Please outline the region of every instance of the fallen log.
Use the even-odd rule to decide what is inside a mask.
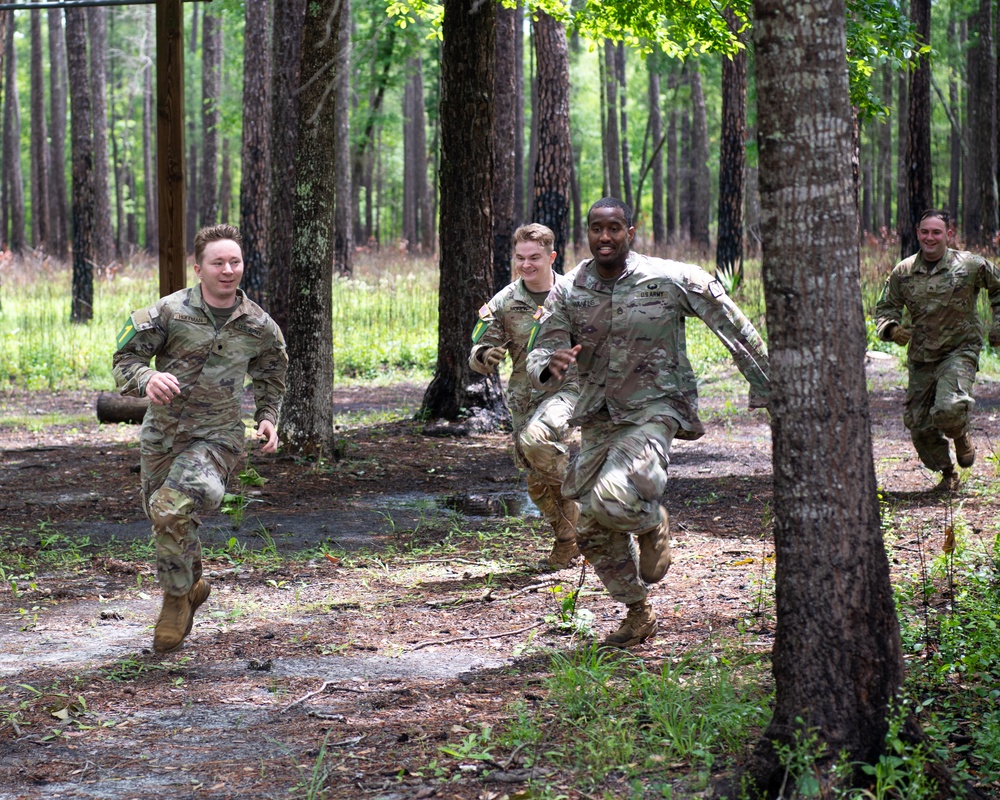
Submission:
[[[129,423],[136,424],[141,423],[149,403],[148,398],[139,398],[123,396],[110,392],[99,392],[96,403],[96,413],[99,423]]]

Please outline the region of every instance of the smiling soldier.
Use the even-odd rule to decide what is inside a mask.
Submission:
[[[982,325],[976,307],[981,288],[987,291],[993,319],[988,336],[990,346],[1000,346],[1000,273],[987,259],[970,253],[947,248],[952,231],[947,213],[933,208],[923,213],[916,230],[920,251],[897,264],[891,272],[876,307],[876,332],[881,339],[907,347],[908,385],[903,419],[922,464],[942,474],[939,491],[954,492],[961,482],[951,459],[948,439],[954,440],[957,464],[966,469],[974,464],[975,449],[971,436],[971,412],[975,404],[972,393],[983,343]],[[903,309],[908,310],[912,323],[903,325]]]
[[[199,514],[215,510],[221,503],[228,477],[243,455],[245,434],[241,405],[245,375],[252,377],[257,438],[263,440],[262,452],[274,453],[278,445],[277,424],[288,360],[281,331],[268,315],[238,288],[244,270],[239,229],[231,225],[216,225],[200,230],[195,239],[195,272],[201,283],[162,298],[150,307],[133,312],[119,335],[112,365],[120,394],[150,398],[140,435],[142,505],[152,525],[158,579],[164,598],[154,633],[154,651],[167,653],[179,647],[192,628],[195,610],[209,597],[210,587],[202,575],[201,547],[198,535]]]
[[[668,512],[659,503],[665,488],[672,439],[698,439],[705,431],[697,416],[696,380],[686,354],[685,317],[699,317],[726,345],[750,385],[750,407],[765,407],[770,390],[767,355],[759,333],[725,294],[722,285],[697,266],[645,256],[629,251],[634,234],[631,208],[616,198],[602,198],[588,212],[588,241],[593,258],[583,262],[571,273],[572,279],[554,288],[547,302],[541,326],[528,360],[528,374],[536,388],[558,389],[575,364],[582,388],[570,423],[582,426],[581,452],[563,484],[563,494],[580,502],[577,543],[611,595],[629,608],[625,619],[603,644],[629,648],[656,634],[657,620],[648,598],[648,587],[662,579],[670,565]]]
[[[515,263],[519,277],[495,295],[480,311],[480,318],[474,330],[469,363],[473,371],[488,375],[510,353],[512,369],[507,388],[507,396],[513,422],[515,450],[518,462],[527,469],[527,492],[554,530],[555,541],[547,560],[548,569],[557,570],[568,568],[579,554],[575,539],[578,510],[576,502],[563,496],[561,489],[569,458],[566,440],[569,430],[568,424],[578,392],[574,377],[564,381],[559,393],[552,395],[531,387],[525,368],[530,339],[536,328],[541,308],[552,287],[567,277],[554,274],[552,266],[557,254],[553,249],[554,234],[548,227],[538,224],[520,226],[514,233]]]

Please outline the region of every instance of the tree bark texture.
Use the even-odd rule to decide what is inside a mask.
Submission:
[[[615,67],[619,105],[621,160],[621,169],[623,189],[624,194],[623,198],[628,206],[634,209],[635,205],[631,175],[630,150],[628,131],[627,96],[626,63],[626,51],[624,42],[619,41],[616,46]]]
[[[340,39],[337,35],[341,5],[339,0],[314,0],[306,5],[301,56],[301,87],[298,94],[299,112],[295,174],[294,234],[289,284],[288,343],[289,367],[280,438],[291,453],[331,458],[335,456],[333,432],[333,385],[332,289],[334,256],[334,215],[336,199],[336,128],[328,122],[333,112],[333,93]]]
[[[548,226],[555,234],[555,250],[557,254],[553,267],[560,274],[564,272],[565,255],[569,240],[569,224],[572,164],[573,158],[570,130],[570,89],[568,47],[564,25],[543,12],[538,12],[534,27],[538,73],[538,102],[536,106],[538,147],[534,178],[534,221]]]
[[[30,68],[31,148],[32,236],[34,246],[42,247],[49,253],[51,244],[49,190],[49,152],[45,105],[43,64],[44,60],[41,11],[30,11],[30,33],[31,47]]]
[[[414,118],[415,100],[414,96],[413,65],[415,61],[419,63],[419,58],[411,58],[408,64],[406,82],[403,89],[402,118],[403,166],[403,180],[401,226],[401,236],[409,253],[419,252],[418,229],[418,217],[416,191],[416,167],[415,163]]]
[[[755,38],[757,63],[764,281],[771,373],[777,624],[772,666],[776,691],[774,715],[757,748],[751,772],[772,797],[785,776],[773,743],[794,746],[796,734],[814,734],[828,746],[816,772],[845,754],[852,763],[872,764],[883,750],[889,708],[903,677],[901,643],[880,524],[864,366],[866,337],[859,276],[858,218],[851,168],[852,120],[845,60],[845,9],[843,1],[755,0]]]
[[[143,398],[123,396],[115,392],[99,392],[95,404],[95,411],[97,419],[100,423],[106,424],[123,423],[138,424],[142,422],[150,402],[148,398]]]
[[[224,221],[218,216],[218,182],[217,175],[218,165],[221,81],[222,77],[222,21],[207,8],[203,16],[202,35],[202,93],[201,114],[202,132],[201,175],[199,183],[199,226],[202,227]]]
[[[996,128],[997,96],[996,60],[993,33],[992,0],[980,0],[979,10],[973,19],[978,39],[969,54],[970,78],[970,87],[975,85],[975,92],[969,92],[969,118],[970,156],[967,162],[966,179],[976,196],[976,202],[969,210],[964,228],[966,242],[970,246],[979,248],[990,247],[997,228],[997,197],[996,182],[997,148]]]
[[[515,62],[517,57],[515,27],[522,16],[518,9],[501,6],[497,10],[495,54],[494,89],[495,116],[493,134],[494,164],[493,187],[493,290],[498,291],[510,282],[513,247],[515,191],[515,146],[517,134],[517,104]]]
[[[679,180],[678,195],[680,200],[679,205],[679,219],[680,241],[686,243],[691,240],[693,209],[695,202],[693,158],[692,141],[692,117],[690,103],[685,103],[679,106],[680,120],[679,157]],[[685,65],[682,75],[685,85],[690,83],[688,77],[689,65]]]
[[[953,224],[957,223],[961,188],[963,135],[961,127],[957,124],[952,124],[950,142],[948,210]],[[960,113],[959,98],[959,79],[958,72],[954,67],[949,70],[949,82],[948,86],[949,104],[956,119]],[[949,43],[961,50],[965,44],[958,39],[958,27],[955,23],[954,12],[949,15],[948,35]],[[887,81],[890,86],[892,81]]]
[[[441,137],[439,249],[440,277],[438,339],[438,356],[435,374],[424,396],[420,415],[427,419],[458,420],[468,418],[472,425],[486,419],[485,429],[506,414],[497,373],[487,377],[475,375],[468,367],[468,353],[477,310],[490,296],[493,288],[492,229],[493,128],[494,114],[492,86],[494,76],[496,4],[467,0],[445,0],[442,26],[440,123]]]
[[[94,180],[94,257],[97,264],[103,266],[115,259],[115,242],[112,223],[110,197],[110,172],[107,103],[107,7],[88,7],[87,12],[87,27],[90,45]]]
[[[746,155],[746,109],[747,63],[746,51],[742,49],[730,57],[722,56],[722,129],[720,143],[718,230],[716,253],[716,268],[737,277],[740,283],[743,278],[743,202]],[[738,31],[739,24],[733,12],[728,7],[724,13],[731,30]]]
[[[915,252],[918,247],[915,230],[921,214],[933,205],[933,193],[930,130],[931,118],[930,95],[931,87],[930,83],[931,71],[929,54],[914,56],[916,64],[909,77],[908,136],[906,158],[908,224],[900,233],[901,257],[905,257]],[[916,39],[920,44],[930,45],[930,0],[911,0],[911,20],[914,25]]]
[[[879,146],[878,175],[877,179],[880,187],[881,201],[877,222],[881,235],[885,236],[892,224],[893,179],[892,164],[892,129],[891,120],[882,120],[879,125]],[[892,105],[893,85],[893,74],[888,65],[883,66],[882,98],[887,107]]]
[[[351,29],[350,0],[340,0],[342,7],[339,14],[339,21],[335,33],[339,38],[335,79],[333,124],[336,128],[336,163],[334,168],[336,177],[336,200],[334,226],[334,266],[338,273],[350,277],[353,273],[354,242],[353,237],[353,190],[351,174],[350,109]]]
[[[524,110],[525,106],[524,75],[524,44],[523,37],[524,4],[519,0],[515,10],[514,72],[515,88],[514,192],[514,205],[513,218],[516,226],[525,220],[525,180],[524,157],[524,131],[525,125]]]
[[[899,76],[897,89],[898,101],[896,105],[901,111],[897,116],[897,172],[896,179],[897,217],[896,230],[898,235],[901,239],[904,229],[908,226],[910,217],[909,206],[909,199],[907,191],[907,150],[909,138],[909,122],[908,113],[903,113],[901,109],[908,109],[909,99],[909,80],[907,74],[903,73]]]
[[[146,35],[143,44],[142,57],[149,60],[143,65],[142,86],[143,99],[142,136],[144,188],[145,250],[152,255],[157,254],[159,247],[156,164],[155,159],[155,145],[153,139],[153,126],[155,109],[154,86],[154,68],[148,48],[155,51],[155,10],[147,8],[145,12]]]
[[[271,104],[270,81],[270,3],[266,0],[246,0],[246,15],[244,56],[242,177],[240,191],[240,228],[242,236],[245,268],[242,286],[250,298],[267,308],[265,293],[270,252],[268,244],[269,214],[269,191],[271,183],[270,146]],[[327,112],[332,116],[332,108]]]
[[[604,84],[605,88],[605,118],[604,149],[607,174],[607,195],[623,200],[621,169],[621,150],[618,109],[617,48],[613,40],[607,39],[604,44],[605,64]]]
[[[72,289],[71,322],[86,322],[93,318],[93,271],[95,260],[96,214],[94,151],[90,77],[87,58],[87,9],[67,9],[65,13],[71,124],[72,182]]]
[[[675,243],[679,236],[680,170],[678,160],[678,124],[677,93],[678,81],[676,72],[672,69],[668,75],[667,84],[670,109],[668,118],[666,148],[667,153],[666,182],[666,224],[667,242],[671,244]]]
[[[20,156],[21,118],[16,78],[17,70],[17,59],[14,44],[15,27],[13,13],[9,13],[5,49],[6,53],[5,76],[3,148],[3,168],[0,177],[4,184],[4,224],[1,238],[7,237],[7,227],[9,222],[8,248],[15,254],[22,254],[27,247],[24,187]]]
[[[47,12],[49,45],[50,119],[49,129],[50,165],[49,175],[50,181],[49,192],[50,210],[51,254],[61,260],[66,260],[69,252],[69,228],[68,189],[66,181],[65,158],[67,107],[67,77],[65,36],[62,11],[50,8]]]
[[[300,82],[301,52],[305,14],[305,0],[289,0],[275,5],[274,12],[272,90],[270,206],[269,234],[270,266],[267,276],[268,312],[283,331],[288,332],[289,297],[288,293],[290,265],[292,261],[294,192],[296,184],[295,166],[299,119],[299,101],[297,92]]]
[[[691,215],[691,242],[707,255],[710,246],[709,231],[710,197],[710,172],[708,162],[708,138],[706,109],[699,64],[694,60],[689,71],[692,109],[691,146],[693,181],[693,191]]]
[[[664,216],[663,198],[664,186],[663,149],[660,145],[663,137],[663,121],[660,106],[660,89],[659,60],[653,53],[647,57],[649,118],[649,131],[652,148],[651,206],[652,224],[654,246],[658,253],[666,243],[666,230]]]

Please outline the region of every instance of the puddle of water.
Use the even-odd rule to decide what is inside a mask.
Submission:
[[[468,517],[507,517],[520,516],[533,512],[537,514],[537,509],[529,498],[526,492],[501,492],[499,493],[466,493],[449,495],[439,498],[442,506]]]

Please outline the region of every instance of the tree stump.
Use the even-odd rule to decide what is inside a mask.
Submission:
[[[96,413],[99,423],[129,423],[136,424],[141,423],[149,404],[148,398],[139,398],[123,396],[110,392],[99,392],[96,403]]]

